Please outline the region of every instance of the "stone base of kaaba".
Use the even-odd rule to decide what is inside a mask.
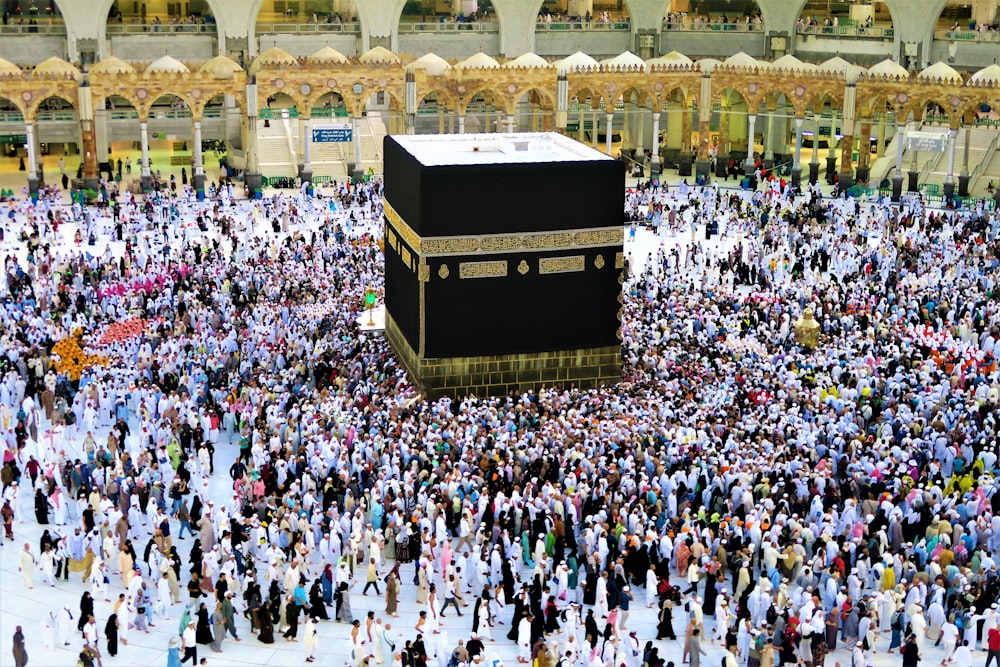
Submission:
[[[428,399],[433,400],[442,396],[461,397],[467,395],[484,396],[500,396],[553,386],[586,388],[615,384],[621,381],[621,346],[485,356],[423,359],[410,346],[387,312],[385,332],[414,383]]]

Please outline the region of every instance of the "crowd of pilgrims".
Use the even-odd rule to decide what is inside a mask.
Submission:
[[[81,662],[114,655],[129,633],[180,614],[170,665],[195,641],[219,652],[227,635],[267,643],[304,637],[306,660],[315,658],[319,622],[351,624],[345,663],[417,666],[479,662],[499,643],[516,642],[518,662],[567,667],[662,667],[666,662],[698,664],[710,641],[726,646],[724,667],[821,666],[831,650],[848,648],[854,667],[869,666],[876,651],[903,649],[904,662],[937,641],[960,667],[971,650],[1000,649],[999,579],[994,555],[1000,546],[1000,495],[996,494],[998,372],[997,213],[986,208],[931,212],[915,197],[897,206],[804,194],[640,187],[626,192],[627,236],[655,234],[648,259],[630,241],[624,286],[623,383],[598,389],[546,388],[511,396],[420,399],[383,336],[357,330],[366,287],[382,287],[381,184],[331,188],[320,198],[280,195],[256,202],[165,193],[142,200],[125,193],[110,208],[66,210],[51,199],[9,201],[4,233],[29,249],[26,259],[7,258],[2,309],[3,518],[8,539],[24,504],[46,528],[36,553],[43,582],[63,586],[72,572],[88,586],[78,610],[53,610],[43,622],[46,644],[62,646],[77,623],[85,641]],[[87,351],[107,358],[78,376],[59,370],[54,343],[84,331]],[[468,639],[444,647],[440,620],[449,608],[470,614]],[[795,323],[807,307],[821,324],[820,344],[812,351],[796,344]],[[350,600],[373,589],[385,598],[385,612],[355,619]],[[629,629],[629,607],[656,607],[656,634]],[[401,633],[388,624],[415,591],[419,621]],[[57,226],[71,219],[97,242],[66,243]],[[118,598],[98,634],[93,602]],[[122,333],[112,324],[141,317],[141,329]],[[231,490],[220,497],[208,489],[219,478]],[[122,239],[125,250],[113,253],[106,239]]]

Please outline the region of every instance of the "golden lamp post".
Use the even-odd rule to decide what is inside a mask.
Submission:
[[[797,320],[794,326],[794,333],[796,341],[802,346],[811,350],[816,348],[818,341],[820,325],[814,318],[814,311],[812,307],[807,307],[804,311],[802,316]]]
[[[366,288],[365,295],[365,302],[369,315],[367,326],[375,326],[375,323],[373,319],[373,311],[376,301],[377,292],[373,285]]]

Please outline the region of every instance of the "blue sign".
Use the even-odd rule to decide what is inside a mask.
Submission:
[[[351,142],[353,135],[352,126],[349,124],[333,124],[329,125],[314,126],[312,129],[312,143],[336,143]]]

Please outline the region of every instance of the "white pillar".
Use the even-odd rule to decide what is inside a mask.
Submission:
[[[151,176],[149,161],[148,121],[140,121],[141,147],[141,176]]]
[[[193,171],[196,175],[204,172],[203,166],[202,145],[202,141],[201,120],[194,120],[193,123]]]
[[[361,170],[362,157],[361,136],[361,118],[355,117],[353,120],[353,140],[354,146],[355,168],[357,170]]]
[[[638,161],[642,162],[643,156],[643,134],[644,108],[638,107],[637,109],[635,125],[635,137],[634,148]]]
[[[800,163],[802,143],[802,134],[803,118],[799,117],[795,117],[795,123],[796,131],[795,148],[793,165],[793,169],[801,169],[801,163]]]
[[[465,134],[465,120],[464,115],[458,115],[458,134]]]
[[[35,138],[35,127],[33,122],[26,122],[26,137],[28,157],[28,177],[37,176],[38,168]]]
[[[592,128],[591,139],[591,143],[592,147],[597,148],[598,121],[597,116],[597,111],[592,110],[591,117]]]
[[[831,113],[830,136],[829,143],[828,158],[836,158],[836,143],[835,145],[836,137],[836,110],[831,107]]]
[[[814,122],[813,149],[811,160],[812,165],[813,164],[819,165],[819,140],[820,134],[821,112],[815,113],[813,118]]]
[[[659,140],[660,110],[654,109],[653,113],[652,136],[652,150],[651,163],[659,163],[660,161],[659,152],[660,144]]]
[[[515,116],[509,114],[506,119],[506,133],[514,133]]]
[[[304,169],[311,170],[311,119],[303,119],[303,165]]]
[[[957,137],[957,130],[953,130],[949,138],[948,155],[948,165],[946,178],[945,182],[949,184],[954,184],[954,171],[956,155]]]
[[[767,135],[764,139],[765,159],[769,160],[773,160],[774,154],[772,148],[772,142],[774,131],[774,123],[776,110],[773,110],[768,113],[767,128]]]
[[[747,156],[744,165],[746,169],[753,169],[754,165],[753,155],[755,146],[755,136],[756,114],[748,114],[748,141]]]
[[[903,170],[903,158],[906,136],[905,126],[897,126],[897,136],[896,159],[896,173],[901,179]]]
[[[610,156],[612,149],[612,136],[614,117],[614,112],[606,112],[606,119],[607,123],[606,128],[606,154]]]

